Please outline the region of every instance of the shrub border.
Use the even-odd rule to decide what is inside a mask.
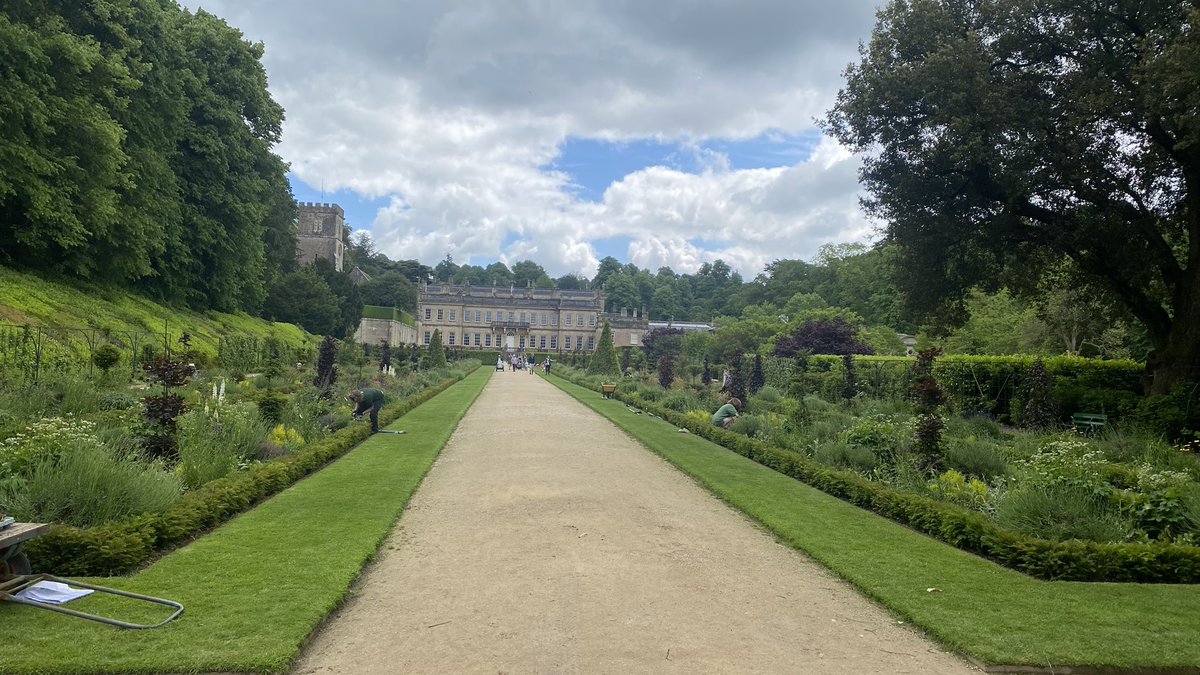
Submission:
[[[25,549],[35,570],[48,570],[60,576],[118,576],[132,572],[161,554],[217,526],[338,459],[371,435],[368,426],[355,425],[336,432],[327,438],[304,447],[296,454],[218,479],[184,495],[161,514],[139,516],[122,521],[84,528],[56,524],[44,535],[27,543]],[[381,425],[389,424],[468,376],[468,372],[439,383],[395,404],[383,407],[379,416]]]
[[[1036,578],[1065,581],[1200,584],[1200,548],[1169,544],[1105,544],[1078,541],[1052,542],[1001,528],[979,513],[928,497],[908,493],[869,481],[855,473],[831,469],[801,454],[701,422],[655,404],[639,396],[617,390],[615,397],[780,473],[958,548]],[[562,378],[597,392],[599,388],[585,381]]]

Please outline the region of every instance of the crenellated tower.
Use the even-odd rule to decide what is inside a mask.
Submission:
[[[344,256],[344,211],[339,205],[330,203],[298,202],[297,245],[297,255],[301,265],[310,264],[318,258],[330,259],[338,272],[342,271]]]

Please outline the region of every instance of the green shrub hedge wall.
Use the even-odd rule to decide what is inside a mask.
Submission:
[[[934,373],[945,394],[948,407],[956,413],[981,413],[1007,421],[1019,422],[1024,375],[1037,358],[1028,356],[1001,357],[985,356],[942,356],[935,362]],[[1135,413],[1141,400],[1144,365],[1131,361],[1111,361],[1062,356],[1042,360],[1054,380],[1054,400],[1065,421],[1075,412],[1103,413],[1115,418]],[[844,380],[842,356],[811,355],[803,361],[772,356],[763,362],[767,384],[795,396],[817,395],[828,400],[837,400]],[[904,357],[874,356],[854,356],[859,392],[871,398],[908,397],[915,359]]]
[[[24,545],[33,569],[63,576],[110,576],[130,573],[167,549],[189,540],[229,519],[343,455],[371,434],[367,425],[353,425],[337,432],[325,439],[305,447],[295,454],[281,459],[253,466],[249,470],[224,477],[186,494],[161,515],[140,517],[85,529],[55,524],[46,534]],[[395,404],[384,406],[379,415],[381,425],[389,424],[460,380],[451,378]]]
[[[1173,544],[1104,544],[1077,541],[1053,542],[1002,529],[979,513],[925,496],[901,491],[866,479],[856,473],[832,469],[795,452],[729,431],[659,405],[619,387],[617,397],[765,466],[849,502],[922,532],[954,546],[1034,577],[1051,580],[1191,584],[1200,583],[1200,548]],[[599,389],[584,378],[579,378],[576,383]]]

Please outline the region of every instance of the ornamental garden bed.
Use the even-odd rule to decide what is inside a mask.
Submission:
[[[768,386],[748,398],[745,412],[728,431],[712,426],[711,413],[724,401],[711,386],[666,389],[638,378],[624,378],[616,391],[617,398],[784,474],[953,545],[1035,577],[1060,580],[1200,584],[1200,465],[1192,443],[1163,441],[1162,437],[1119,426],[1088,436],[1063,427],[1029,432],[1003,426],[984,415],[965,417],[942,411],[937,417],[944,426],[936,463],[924,462],[915,448],[921,419],[910,400],[899,398],[878,400],[860,396],[834,403],[812,394],[795,400]],[[598,391],[602,380],[564,367],[564,377]]]
[[[473,361],[417,371],[404,367],[383,375],[352,350],[347,368],[357,366],[359,378],[313,387],[314,373],[296,370],[291,363],[269,363],[264,374],[243,378],[240,373],[217,369],[194,373],[182,359],[154,365],[150,381],[98,377],[65,374],[0,390],[0,511],[24,521],[54,523],[50,532],[25,546],[34,570],[64,575],[110,575],[130,572],[162,552],[228,519],[340,456],[370,433],[366,424],[351,425],[351,407],[343,397],[350,388],[370,383],[383,389],[389,402],[379,417],[385,425],[478,367]]]

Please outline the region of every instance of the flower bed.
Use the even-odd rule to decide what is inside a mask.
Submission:
[[[247,469],[210,482],[184,495],[160,514],[141,516],[88,528],[55,525],[47,534],[28,543],[25,548],[34,569],[70,576],[108,576],[128,573],[170,548],[190,539],[238,514],[341,456],[370,435],[370,429],[363,424],[342,429],[323,440],[309,444],[294,454],[276,460],[254,465]],[[404,400],[384,407],[380,414],[380,424],[388,424],[462,379],[459,374]]]
[[[925,493],[904,490],[867,477],[875,468],[862,465],[861,472],[830,467],[802,452],[738,432],[737,428],[771,440],[774,436],[763,431],[763,426],[784,425],[796,417],[808,417],[792,424],[821,425],[820,413],[797,414],[794,409],[785,414],[760,410],[758,415],[746,415],[729,431],[711,425],[709,412],[686,409],[687,393],[657,391],[640,383],[625,381],[616,394],[622,400],[777,471],[950,544],[1040,579],[1191,584],[1200,582],[1200,547],[1155,541],[1105,543],[1078,540],[1054,541],[1002,527],[992,517],[968,506],[988,485],[978,478],[968,479],[955,470],[920,484]],[[1060,440],[1050,440],[1018,461],[1028,462],[1027,472],[1048,471],[1055,481],[1078,481],[1066,487],[1114,492],[1131,501],[1131,513],[1154,516],[1155,500],[1172,480],[1171,472],[1109,464]],[[867,418],[839,433],[843,448],[875,448],[874,458],[901,439],[893,421]],[[600,382],[565,369],[560,373],[577,384],[599,391]],[[1140,491],[1121,489],[1121,485],[1136,485],[1141,481]],[[1179,541],[1192,541],[1193,534],[1176,534]],[[823,448],[808,448],[818,457]],[[778,403],[786,408],[787,398]]]

